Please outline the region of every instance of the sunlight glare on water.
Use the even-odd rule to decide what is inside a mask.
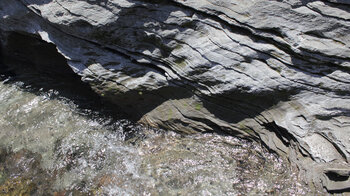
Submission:
[[[267,195],[271,194],[286,195],[304,195],[307,189],[298,182],[297,175],[290,171],[290,167],[287,162],[266,151],[257,144],[229,136],[214,134],[201,134],[184,136],[170,131],[155,130],[138,125],[124,119],[117,119],[90,109],[82,109],[73,101],[60,95],[58,90],[39,90],[35,93],[31,91],[21,82],[8,83],[5,81],[0,82],[0,159],[0,190],[2,194],[14,194],[18,191],[26,192],[32,195],[52,195],[56,194],[67,195],[215,195]],[[132,132],[131,136],[125,132]]]

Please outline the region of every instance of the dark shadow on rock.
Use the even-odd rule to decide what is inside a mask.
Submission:
[[[15,83],[20,82],[22,89],[37,94],[52,92],[52,98],[62,99],[72,101],[76,104],[82,113],[86,110],[101,111],[98,113],[103,113],[109,116],[113,116],[119,118],[126,116],[119,108],[107,102],[94,92],[92,90],[89,85],[81,81],[80,77],[74,73],[67,63],[65,58],[57,52],[55,45],[43,41],[39,38],[32,35],[13,32],[8,32],[7,35],[7,40],[2,40],[0,69],[1,79],[8,83]]]
[[[281,101],[288,101],[291,96],[296,94],[299,92],[296,90],[294,91],[284,91],[267,93],[255,94],[237,91],[228,93],[227,94],[217,95],[209,97],[205,97],[201,100],[204,108],[205,108],[217,118],[231,124],[235,124],[247,118],[254,118],[260,114],[264,111],[272,107]]]
[[[54,0],[20,0],[21,2],[27,5],[34,4],[38,5],[42,5],[47,4],[52,2]]]

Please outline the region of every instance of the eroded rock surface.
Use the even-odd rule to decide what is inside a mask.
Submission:
[[[31,52],[16,51],[22,44],[15,40],[19,36],[31,36],[55,46],[71,68],[100,95],[122,107],[137,120],[150,125],[187,133],[221,131],[234,135],[260,140],[279,155],[286,156],[300,168],[301,174],[312,187],[324,188],[331,192],[340,192],[349,191],[350,129],[350,5],[347,0],[329,0],[319,1],[285,0],[281,1],[271,0],[240,1],[236,0],[173,0],[169,1],[155,0],[150,1],[134,0],[1,0],[0,5],[0,26],[3,62],[30,56]],[[62,63],[49,69],[55,69],[66,64]]]

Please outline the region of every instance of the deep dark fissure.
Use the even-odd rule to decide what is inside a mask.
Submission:
[[[346,181],[348,180],[350,176],[348,175],[340,175],[335,172],[329,171],[325,173],[328,178],[333,181],[339,182],[340,181]]]

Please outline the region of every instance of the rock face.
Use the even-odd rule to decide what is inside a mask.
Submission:
[[[319,188],[323,187],[330,192],[342,192],[350,190],[350,4],[348,0],[305,1],[301,0],[166,0],[0,0],[0,29],[3,60],[5,64],[12,59],[22,59],[36,61],[30,49],[23,51],[19,38],[28,37],[37,39],[39,44],[56,47],[58,53],[65,58],[66,62],[47,65],[46,69],[59,70],[61,66],[69,66],[100,95],[118,105],[140,122],[154,126],[186,133],[218,131],[238,136],[262,141],[267,147],[290,160],[300,169],[301,175],[311,187]],[[44,58],[49,58],[44,52],[36,51]]]

